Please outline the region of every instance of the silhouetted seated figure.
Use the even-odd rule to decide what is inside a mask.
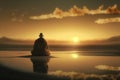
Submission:
[[[43,34],[41,32],[39,36],[39,37],[35,42],[33,48],[32,52],[31,50],[32,56],[49,56],[50,54],[46,40],[43,38]]]
[[[34,72],[47,74],[48,72],[48,63],[50,59],[51,58],[45,57],[41,57],[43,58],[31,58],[31,60],[33,64],[33,70]]]

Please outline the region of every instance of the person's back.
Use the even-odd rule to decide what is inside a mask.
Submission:
[[[43,38],[38,38],[35,42],[34,49],[44,49],[48,48],[47,45],[47,43],[45,39]]]
[[[39,56],[48,55],[49,50],[48,52],[48,46],[46,41],[43,37],[43,35],[44,34],[40,33],[39,37],[41,38],[39,38],[35,41],[32,53],[32,55]]]

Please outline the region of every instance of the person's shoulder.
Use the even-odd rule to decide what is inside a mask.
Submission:
[[[39,41],[40,39],[39,38],[34,41]]]
[[[43,38],[42,39],[43,41],[47,41]]]

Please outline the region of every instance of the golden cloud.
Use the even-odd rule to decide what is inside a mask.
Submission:
[[[109,14],[120,14],[120,11],[117,7],[117,5],[113,5],[113,6],[107,8],[106,12]]]
[[[120,17],[114,17],[116,18],[111,18],[99,19],[94,22],[98,24],[103,24],[115,22],[120,22]]]
[[[82,8],[80,8],[75,5],[73,7],[66,11],[63,11],[63,10],[59,8],[55,8],[55,9],[52,13],[48,14],[44,14],[37,16],[31,16],[30,19],[37,20],[47,19],[54,18],[61,19],[65,17],[70,17],[83,16],[87,14],[91,15],[102,14],[120,14],[120,10],[118,9],[116,4],[112,6],[107,7],[109,8],[103,9],[104,6],[102,5],[97,8],[99,9],[92,10],[88,8],[85,6]]]
[[[100,70],[104,70],[115,71],[120,71],[120,67],[117,67],[105,65],[99,65],[94,68],[96,68]]]
[[[49,75],[52,75],[64,78],[66,78],[69,80],[105,80],[103,79],[112,80],[116,80],[120,75],[118,74],[119,75],[114,74],[116,75],[112,74],[106,74],[101,75],[97,74],[90,74],[82,73],[78,72],[80,73],[76,72],[69,72],[59,71],[55,71],[53,72],[49,72]],[[109,76],[111,75],[111,77]],[[67,79],[65,79],[65,80],[66,80]]]

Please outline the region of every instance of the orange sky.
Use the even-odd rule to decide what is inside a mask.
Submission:
[[[66,5],[61,6],[62,2],[59,0],[53,2],[53,5],[49,6],[49,4],[45,3],[44,4],[44,5],[35,1],[34,0],[35,4],[31,4],[34,2],[32,0],[27,4],[21,2],[23,1],[19,1],[19,3],[13,0],[12,1],[8,1],[7,6],[5,1],[1,1],[0,11],[1,15],[0,13],[1,20],[0,18],[0,37],[4,36],[12,38],[21,39],[34,39],[38,38],[39,33],[42,32],[47,40],[58,40],[73,41],[75,37],[80,41],[87,40],[92,40],[96,39],[98,40],[108,38],[113,36],[120,35],[120,26],[119,28],[120,22],[120,5],[117,3],[120,1],[108,1],[107,0],[108,4],[104,4],[104,0],[103,1],[99,1],[99,3],[95,1],[93,2],[89,2],[86,0],[82,2],[84,3],[80,3],[81,1],[79,0],[76,2],[70,0]],[[97,4],[95,5],[89,5],[91,4]],[[103,7],[103,9],[101,5],[105,6]]]
[[[1,36],[5,36],[13,38],[22,39],[34,39],[38,38],[39,33],[42,32],[44,33],[44,37],[47,39],[54,40],[66,40],[71,41],[74,37],[78,37],[80,41],[81,40],[85,40],[98,39],[102,39],[107,38],[113,36],[119,35],[120,34],[120,30],[119,23],[105,24],[102,25],[93,23],[92,21],[92,17],[86,16],[88,17],[82,17],[85,19],[81,19],[80,17],[79,21],[77,18],[71,19],[73,18],[68,18],[59,20],[55,19],[57,20],[50,20],[39,22],[39,21],[31,23],[32,22],[25,23],[27,22],[20,23],[16,23],[12,22],[12,24],[8,22],[9,23],[4,25],[9,27],[7,28],[3,27],[3,30],[5,30],[1,32]],[[89,17],[90,19],[90,21],[85,18]]]

